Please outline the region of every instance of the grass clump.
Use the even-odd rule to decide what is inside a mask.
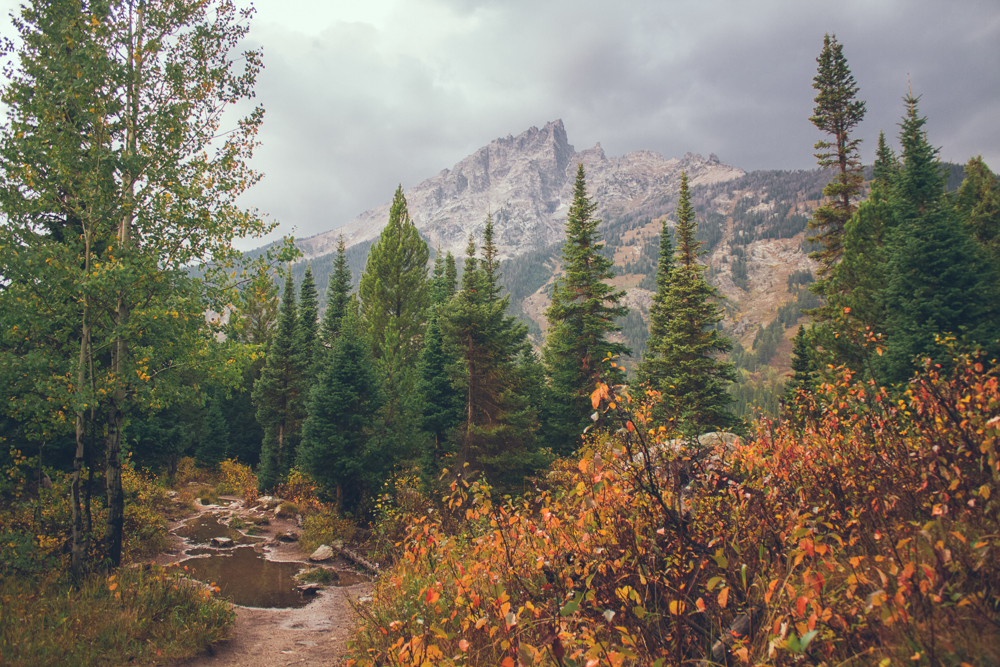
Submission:
[[[207,590],[155,567],[147,569],[123,569],[112,575],[92,574],[78,587],[57,577],[31,578],[4,576],[0,581],[0,664],[12,667],[39,667],[68,665],[107,666],[130,664],[149,664],[193,656],[210,644],[226,638],[233,627],[236,615],[228,603],[211,597]]]
[[[283,502],[278,507],[275,514],[276,518],[292,518],[299,513],[299,508],[295,504],[287,502]]]
[[[306,583],[328,584],[335,579],[334,578],[333,574],[325,568],[314,568],[301,573],[298,577],[299,580]]]
[[[333,509],[322,512],[308,515],[304,518],[302,534],[300,535],[299,542],[303,551],[307,553],[311,553],[322,544],[332,544],[338,541],[346,543],[351,541],[355,533],[355,525],[349,520],[339,516]]]

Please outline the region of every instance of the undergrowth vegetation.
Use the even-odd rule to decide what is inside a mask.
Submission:
[[[5,576],[0,582],[0,664],[16,667],[34,667],[72,665],[115,666],[129,664],[165,663],[173,659],[194,655],[210,644],[226,638],[233,625],[236,615],[228,603],[212,597],[206,588],[158,568],[123,568],[116,574],[91,576],[79,587],[68,586],[56,574],[39,580]]]
[[[167,543],[167,518],[190,510],[191,491],[184,491],[171,500],[167,489],[151,474],[128,465],[122,467],[123,486],[126,496],[123,554],[128,565],[109,574],[96,569],[75,582],[69,574],[70,507],[69,476],[52,470],[51,484],[39,484],[30,472],[34,462],[19,455],[11,457],[15,464],[4,470],[0,518],[0,664],[13,666],[150,664],[194,655],[228,635],[234,624],[234,614],[229,604],[214,598],[206,587],[141,562],[163,551]],[[100,559],[106,515],[102,502],[93,503],[93,553]],[[181,466],[179,483],[208,479],[199,471]]]
[[[438,511],[412,512],[398,563],[379,582],[374,603],[361,609],[365,623],[354,639],[351,665],[678,665],[682,664],[971,665],[1000,663],[1000,542],[997,441],[1000,434],[1000,394],[996,372],[975,357],[958,357],[946,378],[938,367],[927,368],[898,395],[857,379],[847,370],[800,400],[785,420],[760,420],[750,438],[708,449],[672,438],[671,425],[649,422],[649,406],[629,397],[627,388],[599,386],[592,400],[617,426],[589,436],[577,458],[558,462],[526,496],[497,498],[484,483],[453,482]]]

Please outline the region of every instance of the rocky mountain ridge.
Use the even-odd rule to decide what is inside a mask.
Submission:
[[[692,187],[729,181],[745,175],[744,170],[722,163],[714,154],[706,158],[689,153],[681,158],[667,159],[654,152],[645,150],[608,158],[599,144],[578,153],[570,143],[562,120],[555,120],[539,128],[533,127],[517,136],[496,139],[453,166],[405,191],[409,212],[420,232],[435,246],[462,256],[470,233],[481,233],[488,213],[492,214],[501,258],[515,257],[530,249],[551,245],[561,241],[578,163],[585,166],[589,194],[598,204],[599,216],[616,216],[676,195],[681,171],[687,171]],[[341,232],[348,247],[375,239],[388,220],[389,202],[360,215],[343,227],[295,242],[308,260],[334,252]]]

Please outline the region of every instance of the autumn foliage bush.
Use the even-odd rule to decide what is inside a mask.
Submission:
[[[454,484],[439,513],[414,515],[396,567],[382,579],[354,643],[353,664],[541,665],[824,664],[972,665],[1000,663],[1000,534],[997,441],[1000,430],[1000,395],[996,370],[987,370],[982,359],[959,356],[947,378],[930,367],[897,395],[859,380],[848,371],[801,398],[789,419],[758,422],[753,436],[731,448],[721,445],[709,452],[648,421],[649,405],[630,398],[626,387],[599,387],[592,400],[614,426],[587,438],[576,460],[558,462],[530,495],[498,499],[485,484]]]

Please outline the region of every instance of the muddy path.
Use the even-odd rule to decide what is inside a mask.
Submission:
[[[358,618],[352,605],[359,604],[358,600],[370,594],[374,585],[364,577],[358,577],[354,568],[346,560],[332,560],[322,563],[324,567],[343,572],[342,586],[328,586],[315,595],[315,599],[300,608],[263,608],[236,606],[236,624],[230,639],[215,645],[208,653],[173,663],[173,667],[286,667],[290,665],[333,666],[343,665],[347,639]],[[202,506],[196,502],[196,512],[170,524],[171,545],[156,561],[162,565],[177,563],[182,567],[193,544],[176,535],[175,531],[185,532],[184,524],[192,519],[215,514],[220,523],[228,523],[234,515],[247,523],[259,518],[261,514],[234,497],[219,498],[219,505]],[[253,549],[269,561],[307,563],[309,554],[303,553],[297,542],[286,542],[275,539],[278,534],[295,534],[300,532],[294,518],[275,518],[273,510],[268,513],[268,524],[258,526],[256,536],[264,539],[253,541]]]

